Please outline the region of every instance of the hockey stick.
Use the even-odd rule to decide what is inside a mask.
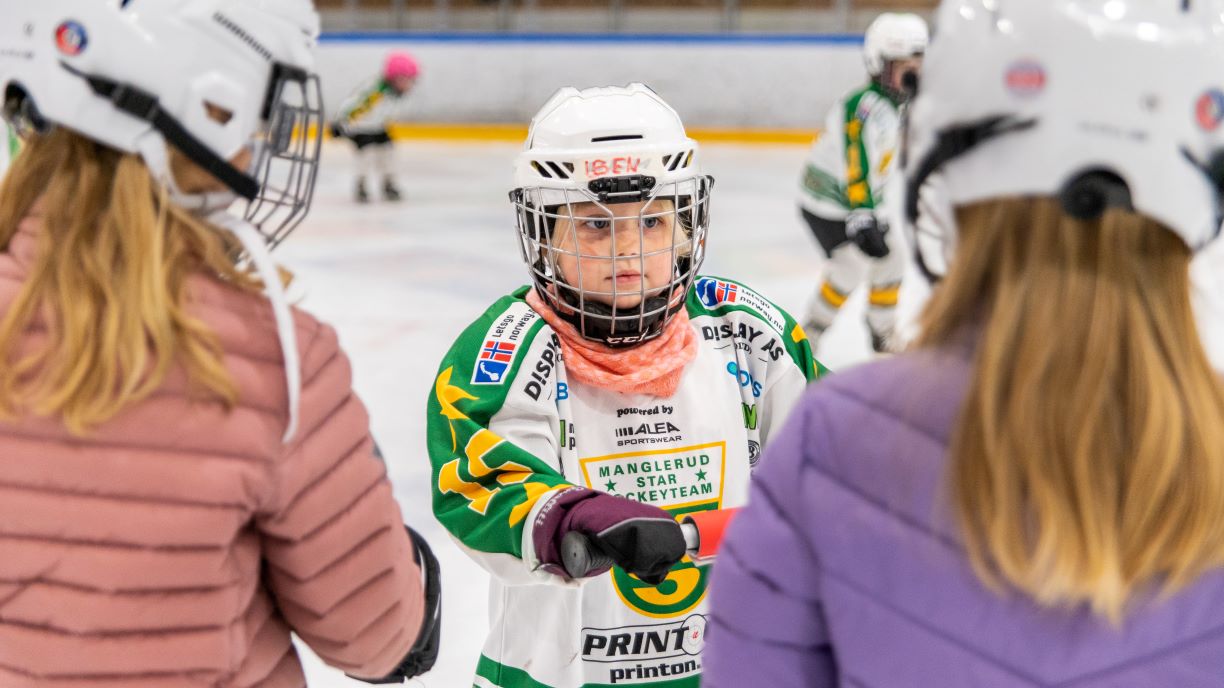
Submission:
[[[739,508],[726,509],[685,514],[680,524],[685,540],[687,553],[694,563],[701,565],[712,563],[724,531]],[[561,548],[562,563],[568,575],[572,578],[588,577],[592,572],[613,567],[614,560],[585,534],[577,531],[571,531],[563,537]]]

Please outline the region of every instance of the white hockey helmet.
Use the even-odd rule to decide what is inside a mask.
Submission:
[[[0,27],[0,81],[7,116],[38,128],[63,126],[116,150],[140,154],[155,177],[170,188],[175,201],[186,207],[225,206],[237,196],[250,200],[246,216],[274,244],[303,219],[313,192],[321,139],[322,102],[313,56],[320,19],[309,0],[39,0],[35,2],[12,2]],[[189,195],[179,192],[167,166],[167,142],[225,184],[233,194]],[[252,169],[237,170],[227,162],[247,145],[255,147]],[[222,113],[223,122],[209,117],[209,110]]]
[[[558,204],[578,194],[585,200],[598,198],[604,180],[632,175],[649,176],[657,186],[700,177],[699,145],[688,136],[677,112],[647,85],[634,83],[623,87],[598,87],[581,90],[571,87],[561,88],[550,98],[533,118],[525,145],[515,162],[515,184],[517,188],[546,187],[553,192],[548,196]]]
[[[714,180],[701,173],[699,145],[688,136],[676,111],[646,85],[634,83],[624,87],[564,88],[555,93],[533,118],[524,151],[516,158],[511,199],[516,209],[521,248],[539,292],[587,338],[613,346],[631,346],[657,337],[681,307],[703,258],[709,219],[709,195]],[[615,233],[618,220],[634,220],[639,232],[646,219],[671,215],[673,228],[682,228],[685,234],[669,248],[675,267],[670,285],[641,294],[640,305],[627,309],[601,303],[591,297],[615,301],[626,292],[593,292],[580,289],[580,275],[561,275],[557,260],[562,254],[577,255],[552,244],[552,232],[559,219],[574,222],[574,205],[593,203]],[[644,203],[631,217],[616,214],[618,204]],[[638,255],[640,262],[653,254]]]
[[[883,72],[888,61],[904,59],[922,55],[927,48],[929,37],[927,24],[919,15],[911,13],[882,13],[871,23],[865,34],[864,41],[864,59],[868,73],[873,77],[879,77]]]
[[[1060,197],[1068,214],[1089,220],[1111,206],[1127,208],[1161,222],[1196,250],[1220,234],[1224,162],[1224,0],[944,0],[937,15],[936,37],[926,58],[922,90],[909,111],[904,160],[907,223],[917,234],[920,265],[929,276],[937,276],[956,239],[952,207],[992,198],[1027,195]],[[942,246],[943,256],[921,249]]]

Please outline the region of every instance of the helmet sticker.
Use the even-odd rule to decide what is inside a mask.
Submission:
[[[587,178],[592,179],[609,175],[636,174],[643,163],[641,158],[634,156],[624,156],[607,159],[598,159],[585,161],[585,170]]]
[[[1195,113],[1198,124],[1203,131],[1211,132],[1216,130],[1224,119],[1224,92],[1217,88],[1213,88],[1203,93],[1199,98],[1195,107]]]
[[[57,28],[55,34],[56,43],[60,52],[69,56],[77,56],[84,51],[88,43],[88,36],[83,26],[75,21],[69,20],[60,24]]]
[[[1005,76],[1005,83],[1008,91],[1017,97],[1028,98],[1036,96],[1044,91],[1047,80],[1045,69],[1039,62],[1025,59],[1010,64]]]

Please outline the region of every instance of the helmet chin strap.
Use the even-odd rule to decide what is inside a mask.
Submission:
[[[281,441],[287,445],[296,434],[299,418],[301,383],[300,359],[292,315],[278,269],[270,254],[265,237],[245,219],[226,211],[239,196],[230,191],[190,194],[182,191],[170,170],[165,139],[158,131],[152,129],[138,140],[137,149],[154,179],[166,187],[172,202],[197,217],[215,226],[228,231],[240,242],[264,285],[264,289],[272,307],[284,363],[289,419]]]
[[[244,219],[222,210],[214,212],[205,218],[209,222],[230,232],[240,241],[261,279],[272,307],[282,351],[286,383],[289,419],[281,441],[287,445],[295,436],[298,424],[301,389],[301,367],[292,314],[277,267],[272,259],[264,236],[252,225]]]
[[[240,196],[228,189],[221,191],[198,193],[187,193],[180,188],[170,168],[167,150],[167,144],[162,134],[152,128],[137,141],[136,147],[154,179],[165,186],[173,203],[178,206],[198,216],[205,217],[217,211],[229,208]]]
[[[612,306],[588,299],[582,305],[574,292],[562,288],[560,298],[569,308],[556,309],[558,315],[570,323],[586,338],[613,348],[630,348],[661,335],[663,331],[662,322],[684,306],[682,299],[677,307],[667,308],[670,298],[665,295],[647,297],[636,307],[614,310]],[[639,320],[632,312],[645,313],[641,320],[642,327],[629,332],[631,325],[623,321],[628,318],[635,325]]]
[[[568,307],[555,309],[559,316],[574,326],[583,337],[613,348],[629,348],[660,336],[670,318],[686,306],[683,297],[672,305],[681,276],[690,266],[687,258],[681,258],[673,272],[673,280],[670,286],[652,297],[643,292],[643,301],[636,306],[623,309],[589,299],[580,299],[574,289],[541,290],[542,294],[552,293],[556,300]],[[569,285],[568,281],[558,272],[555,279],[558,283]]]

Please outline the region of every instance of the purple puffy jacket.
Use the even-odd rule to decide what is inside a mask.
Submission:
[[[1224,572],[1214,571],[1169,599],[1141,604],[1117,630],[1082,609],[1043,609],[1018,592],[999,596],[986,589],[970,570],[943,494],[945,457],[971,371],[971,350],[951,349],[910,353],[834,375],[813,387],[766,452],[754,477],[750,504],[732,525],[716,563],[712,589],[712,615],[704,656],[703,688],[1030,688],[1035,686],[1077,688],[1219,688],[1224,685]]]

